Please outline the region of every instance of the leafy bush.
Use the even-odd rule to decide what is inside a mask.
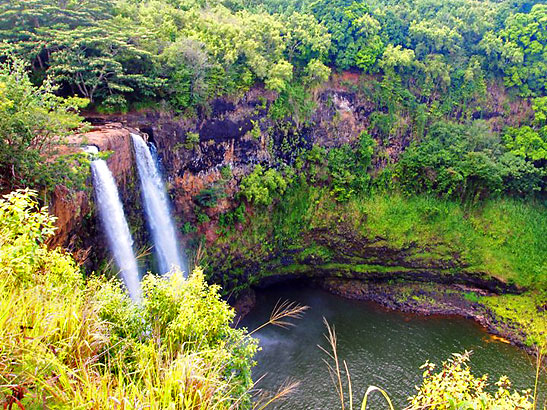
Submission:
[[[245,222],[245,205],[242,203],[232,211],[227,212],[219,215],[219,227],[227,227],[232,226],[236,223],[241,223]]]
[[[524,126],[519,128],[509,128],[504,137],[507,149],[515,155],[534,161],[544,160],[547,159],[547,125],[539,132],[528,126]]]
[[[424,380],[417,393],[409,399],[410,403],[409,410],[415,409],[432,408],[440,410],[471,409],[532,409],[531,391],[527,390],[520,393],[515,391],[510,392],[511,382],[506,376],[502,376],[496,384],[498,390],[493,394],[487,391],[487,375],[477,377],[473,375],[467,363],[470,357],[470,351],[462,354],[454,354],[453,358],[443,363],[440,371],[434,373],[435,365],[428,362],[422,366],[424,370]]]
[[[86,105],[88,101],[80,98],[61,98],[54,95],[55,87],[47,81],[40,88],[33,85],[26,70],[26,65],[19,59],[9,59],[0,66],[0,191],[4,191],[27,186],[52,189],[56,185],[62,183],[68,185],[80,180],[83,169],[74,167],[74,158],[58,157],[57,147],[65,137],[82,126],[82,119],[77,113],[78,109]]]
[[[226,196],[222,185],[214,185],[213,187],[207,188],[202,189],[193,199],[195,203],[202,207],[216,207],[218,200]]]
[[[332,184],[332,189],[331,193],[337,201],[343,202],[349,200],[356,192],[366,192],[369,188],[371,178],[368,172],[372,157],[375,142],[368,133],[364,132],[360,137],[358,147],[354,150],[347,143],[339,148],[333,148],[328,153],[328,167]]]
[[[412,145],[404,152],[395,168],[395,177],[402,187],[408,193],[426,193],[461,200],[482,199],[506,191],[524,195],[531,194],[541,189],[544,172],[539,168],[519,160],[515,156],[525,157],[525,154],[518,151],[502,154],[502,147],[491,132],[485,129],[482,123],[478,122],[469,127],[452,123],[438,122],[431,129],[424,141]]]
[[[265,171],[261,165],[256,165],[252,173],[243,178],[240,185],[241,194],[249,201],[259,205],[270,205],[274,196],[283,194],[287,187],[287,181],[280,172],[272,168]]]
[[[193,149],[199,144],[200,138],[199,134],[194,132],[188,132],[186,136],[186,139],[184,144],[182,145],[187,149]]]

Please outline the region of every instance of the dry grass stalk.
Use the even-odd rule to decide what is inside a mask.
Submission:
[[[270,316],[269,320],[265,323],[261,325],[248,334],[251,335],[257,332],[267,326],[271,325],[286,328],[293,326],[295,326],[295,324],[288,321],[285,319],[301,319],[305,311],[309,309],[309,306],[299,304],[295,302],[283,301],[284,302],[278,301],[275,306]]]

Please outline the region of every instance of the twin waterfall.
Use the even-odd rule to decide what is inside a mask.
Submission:
[[[179,246],[173,221],[170,214],[170,203],[158,167],[157,159],[152,154],[147,144],[141,136],[136,134],[131,134],[134,148],[138,172],[140,180],[145,212],[158,261],[159,273],[164,274],[175,268],[186,273],[186,267]],[[105,161],[96,158],[91,164],[93,178],[99,215],[106,234],[109,246],[129,294],[134,301],[139,301],[141,296],[140,277],[135,256],[133,250],[133,243],[122,205],[114,179]]]
[[[176,235],[174,224],[171,217],[170,204],[165,190],[163,181],[159,172],[157,158],[153,157],[149,147],[141,136],[136,134],[131,134],[135,151],[137,167],[140,179],[144,205],[149,227],[151,232],[161,274],[168,273],[173,267],[185,271],[186,267],[183,264]]]
[[[100,159],[95,159],[91,164],[92,173],[96,197],[96,201],[99,213],[107,238],[109,245],[126,287],[131,298],[136,301],[140,299],[141,291],[139,274],[135,257],[132,248],[133,242],[119,196],[115,181],[105,161]]]

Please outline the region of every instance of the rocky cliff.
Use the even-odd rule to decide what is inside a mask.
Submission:
[[[129,135],[130,130],[138,130],[156,145],[165,170],[169,192],[174,204],[176,220],[182,231],[197,228],[197,232],[183,237],[187,244],[197,238],[206,238],[206,245],[214,244],[218,237],[218,216],[234,207],[234,196],[237,192],[239,181],[259,163],[276,167],[282,162],[291,164],[301,152],[316,143],[327,148],[354,142],[363,130],[369,129],[376,138],[383,154],[377,157],[375,166],[380,167],[387,161],[395,161],[410,141],[413,130],[401,125],[390,138],[383,138],[375,127],[370,127],[373,114],[387,110],[370,101],[363,90],[363,76],[345,72],[314,92],[312,108],[305,114],[295,109],[291,116],[273,121],[271,111],[276,95],[261,88],[254,88],[241,97],[218,99],[211,102],[207,109],[198,110],[193,116],[183,116],[172,113],[152,110],[121,115],[105,115],[89,114],[88,119],[96,129],[89,133],[72,138],[69,146],[76,147],[82,144],[96,145],[102,151],[113,151],[108,163],[120,187],[132,229],[137,235],[139,244],[143,246],[146,241],[140,209],[140,199],[133,166],[133,157]],[[60,186],[54,193],[52,212],[59,217],[59,230],[55,242],[81,253],[81,260],[92,246],[96,266],[105,252],[99,249],[101,242],[91,238],[101,237],[93,211],[91,191],[70,194]],[[491,84],[491,100],[477,115],[488,120],[494,129],[499,129],[500,124],[510,123],[529,116],[529,106],[523,103],[507,106],[507,97]],[[423,266],[407,267],[414,269],[429,269],[425,261]],[[436,271],[445,267],[429,267]]]
[[[74,253],[76,260],[82,262],[90,269],[95,269],[109,260],[108,252],[105,246],[106,240],[103,235],[99,220],[95,212],[91,175],[88,179],[87,190],[73,192],[62,186],[56,187],[51,198],[50,210],[57,218],[56,224],[57,230],[51,242],[52,246],[63,246]],[[106,161],[116,181],[124,206],[125,211],[131,221],[134,235],[141,244],[147,240],[140,213],[139,187],[136,178],[130,134],[132,130],[119,123],[110,123],[94,128],[89,132],[75,135],[70,137],[62,153],[72,153],[80,151],[83,147],[89,145],[96,146],[101,152],[110,153]]]

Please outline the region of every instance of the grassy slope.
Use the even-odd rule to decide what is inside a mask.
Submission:
[[[327,269],[345,271],[373,270],[388,275],[395,270],[406,271],[387,266],[336,264],[329,261],[337,254],[337,244],[335,236],[329,245],[306,242],[305,238],[313,229],[325,229],[329,232],[339,232],[341,226],[350,228],[350,234],[373,242],[374,246],[401,249],[414,245],[415,253],[409,257],[433,262],[448,261],[457,258],[466,265],[464,271],[477,272],[526,289],[524,295],[505,295],[480,298],[480,302],[488,307],[502,320],[514,322],[528,334],[530,342],[539,342],[547,332],[547,313],[537,308],[547,301],[547,210],[542,204],[510,199],[494,199],[473,207],[464,207],[454,202],[421,196],[406,198],[397,194],[378,194],[358,197],[341,204],[332,199],[327,189],[310,186],[304,183],[294,185],[272,209],[254,209],[245,226],[224,233],[215,245],[228,257],[212,265],[228,271],[234,271],[234,260],[241,257],[244,261],[235,270],[240,272],[245,267],[264,260],[279,250],[287,252],[295,251],[295,264],[281,267],[273,273],[301,273],[310,267],[299,262],[312,256],[324,264],[313,269],[317,272]],[[209,261],[215,261],[215,249],[209,249]],[[239,282],[232,279],[224,282],[226,287]],[[238,283],[249,283],[247,277]],[[258,276],[270,274],[262,271]]]
[[[143,281],[144,296],[140,304],[133,303],[117,283],[98,278],[86,280],[71,256],[59,250],[49,250],[44,243],[53,231],[53,222],[46,210],[36,211],[35,194],[19,192],[0,199],[0,408],[110,409],[116,408],[180,409],[185,408],[230,409],[249,406],[250,370],[256,345],[244,330],[230,327],[235,313],[220,297],[217,288],[206,284],[201,270],[197,268],[187,281],[176,271],[168,278],[148,275]]]
[[[351,233],[375,242],[375,246],[399,249],[415,245],[420,249],[415,257],[437,260],[459,259],[467,266],[466,270],[480,272],[508,283],[514,283],[521,287],[541,290],[547,288],[547,227],[547,210],[540,204],[508,199],[491,200],[479,206],[466,208],[454,202],[421,196],[406,198],[397,194],[379,194],[357,197],[346,203],[338,203],[333,200],[326,189],[300,184],[292,188],[273,209],[255,209],[243,229],[228,231],[218,240],[218,246],[226,246],[234,253],[247,253],[247,257],[257,260],[273,250],[297,248],[302,245],[304,235],[314,229],[326,229],[337,232],[342,225],[351,229]],[[318,246],[303,252],[322,254],[327,257],[337,250]]]

